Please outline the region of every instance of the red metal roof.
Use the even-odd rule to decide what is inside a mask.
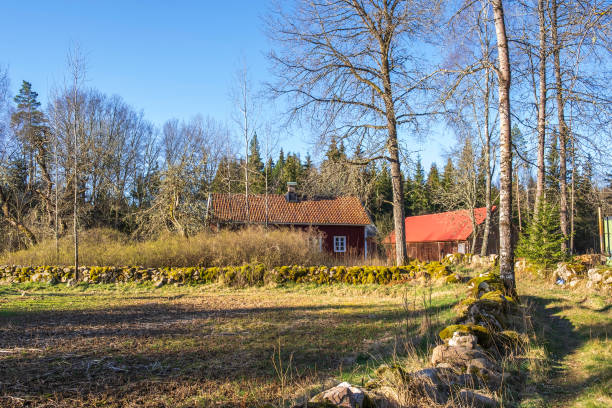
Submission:
[[[471,221],[469,215],[468,210],[459,210],[455,211],[417,216],[405,217],[406,242],[412,242],[462,241],[467,240],[473,232]],[[486,218],[486,207],[474,209],[474,213],[477,225],[483,223]],[[392,231],[384,241],[391,244],[395,244],[395,231]],[[496,210],[496,206],[492,206],[492,213]]]
[[[283,195],[270,194],[268,198],[268,222],[272,224],[326,225],[368,225],[372,223],[362,204],[357,197],[346,196],[329,199],[314,199],[300,200],[296,202],[288,202]],[[244,194],[232,194],[212,193],[211,197],[210,210],[213,221],[242,223],[246,222],[259,223],[266,223],[266,200],[264,194],[249,195],[249,220],[247,220]]]

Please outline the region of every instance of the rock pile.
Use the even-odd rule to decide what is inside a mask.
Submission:
[[[559,262],[552,275],[553,282],[558,285],[571,288],[582,286],[590,289],[603,290],[612,290],[612,268],[601,265],[587,268],[593,264],[587,261],[586,263],[577,262],[575,258],[573,262]]]
[[[545,280],[548,275],[554,284],[570,289],[582,287],[599,291],[612,291],[612,266],[604,265],[606,258],[598,254],[574,256],[570,261],[556,263],[558,264],[552,272],[545,270],[540,266],[525,259],[518,259],[515,264],[515,271],[519,274],[529,273]]]

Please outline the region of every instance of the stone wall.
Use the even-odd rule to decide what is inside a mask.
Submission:
[[[445,328],[438,334],[443,343],[433,349],[430,360],[431,366],[414,372],[407,372],[403,367],[383,365],[376,371],[375,378],[362,387],[356,387],[347,383],[342,383],[313,397],[308,404],[309,407],[395,407],[411,405],[418,406],[439,404],[446,406],[498,407],[502,398],[505,402],[517,397],[521,383],[519,373],[501,365],[505,357],[520,350],[527,340],[523,331],[523,313],[518,300],[504,294],[502,282],[495,273],[487,273],[471,279],[468,284],[469,296],[456,306],[457,318],[456,323]]]
[[[231,286],[261,285],[271,283],[283,283],[287,282],[328,284],[333,283],[366,284],[386,284],[394,282],[401,282],[418,279],[423,280],[434,280],[444,283],[456,283],[460,279],[448,265],[437,262],[423,263],[414,261],[402,267],[370,266],[337,267],[292,265],[268,268],[261,264],[252,264],[240,266],[216,267],[162,268],[120,267],[80,267],[79,272],[82,282],[90,283],[153,282],[158,286],[171,283],[188,284],[222,283]],[[11,283],[34,282],[75,284],[75,267],[44,266],[28,267],[30,266],[0,266],[0,282]]]

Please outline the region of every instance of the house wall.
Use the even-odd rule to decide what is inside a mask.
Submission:
[[[340,255],[362,256],[364,253],[365,226],[354,226],[314,225],[310,226],[300,225],[271,225],[271,227],[286,228],[295,228],[305,230],[313,229],[323,233],[322,250],[332,253],[334,248],[333,244],[334,236],[346,236],[346,240],[347,252],[337,254]],[[235,229],[244,228],[245,224],[211,224],[210,228],[214,231],[218,231],[224,228]],[[368,256],[374,255],[376,249],[373,239],[368,239]]]
[[[334,236],[346,236],[347,250],[346,255],[363,255],[364,247],[364,242],[365,226],[339,226],[324,225],[315,227],[324,234],[323,245],[323,249],[333,254],[333,242]]]

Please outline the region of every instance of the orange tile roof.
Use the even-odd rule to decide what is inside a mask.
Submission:
[[[473,232],[471,221],[467,210],[457,210],[448,212],[408,217],[405,218],[405,226],[406,242],[426,242],[449,241],[460,241],[467,240]],[[474,209],[475,221],[478,226],[486,219],[486,208],[483,207]],[[385,243],[395,244],[395,231],[392,231],[384,240]],[[491,212],[495,212],[496,208],[494,205]]]
[[[268,222],[272,224],[326,225],[368,225],[372,223],[362,204],[357,197],[346,196],[329,199],[306,199],[295,202],[288,202],[284,195],[270,194],[268,198]],[[242,223],[247,222],[245,199],[244,194],[232,194],[212,193],[210,200],[211,219],[218,222],[229,222]],[[266,223],[266,200],[263,194],[249,195],[249,222],[256,223]]]

